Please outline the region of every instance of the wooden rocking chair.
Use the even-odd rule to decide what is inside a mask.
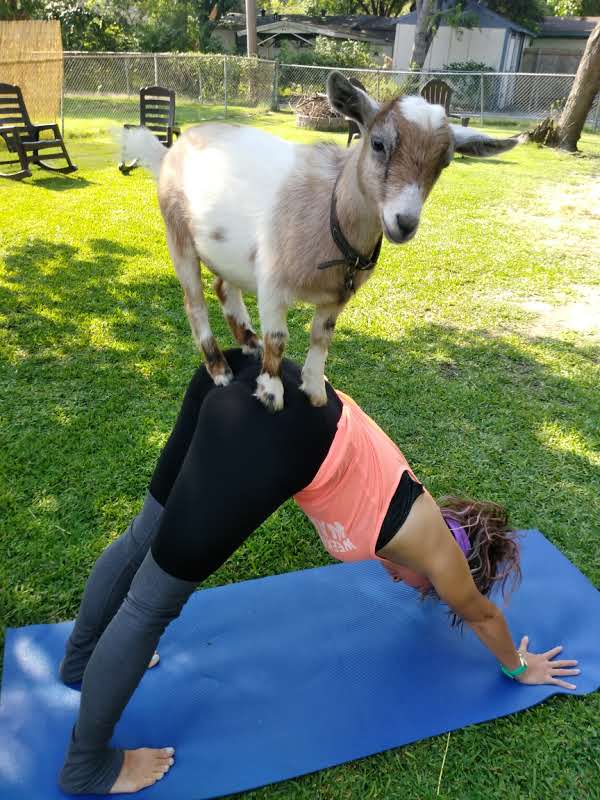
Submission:
[[[6,145],[9,153],[16,154],[17,158],[0,161],[0,165],[19,164],[20,170],[10,173],[0,171],[0,176],[18,180],[32,175],[29,168],[31,164],[50,171],[65,174],[74,172],[77,168],[71,161],[58,126],[54,123],[40,124],[33,124],[30,119],[21,90],[18,86],[0,83],[0,134]],[[67,161],[67,166],[61,167],[50,166],[46,161],[60,159]],[[53,138],[40,138],[41,131],[50,131]],[[48,150],[60,151],[58,152],[44,152]],[[40,151],[44,151],[42,160]]]
[[[153,132],[161,143],[169,149],[172,145],[174,136],[180,136],[181,132],[180,127],[175,125],[175,91],[159,86],[147,86],[140,89],[140,125],[125,124],[124,128],[128,129],[143,126]],[[135,159],[129,163],[121,162],[117,165],[119,169],[125,176],[138,166],[138,160]]]
[[[450,102],[453,91],[451,87],[445,82],[439,79],[432,79],[425,84],[421,91],[421,96],[428,102],[432,104],[438,104],[444,107],[448,118],[453,119],[460,119],[461,124],[464,128],[469,125],[470,117],[451,113],[450,106]]]

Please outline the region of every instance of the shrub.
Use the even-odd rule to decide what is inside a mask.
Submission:
[[[451,86],[454,92],[452,100],[452,107],[457,110],[469,111],[477,108],[480,102],[481,82],[479,75],[458,75],[450,77],[443,77]],[[494,72],[494,69],[483,63],[468,60],[464,62],[453,62],[443,67],[445,71],[482,73],[483,72]]]
[[[348,68],[366,68],[374,66],[368,44],[360,42],[347,40],[337,40],[322,36],[316,36],[314,48],[307,48],[297,49],[285,44],[279,50],[278,60],[285,64],[296,64]]]
[[[481,62],[477,62],[470,60],[463,62],[453,62],[444,66],[442,70],[446,71],[469,72],[471,71],[476,72],[494,72],[493,68]]]

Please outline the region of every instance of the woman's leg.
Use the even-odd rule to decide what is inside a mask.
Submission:
[[[147,552],[157,528],[163,508],[151,495],[147,493],[142,509],[119,538],[110,544],[97,560],[87,581],[74,627],[66,644],[65,654],[59,669],[61,680],[67,684],[77,683],[81,681],[87,664],[98,639],[120,606],[129,589],[132,580]]]
[[[208,393],[216,388],[210,376],[204,367],[200,367],[193,376],[186,391],[178,417],[171,434],[160,456],[151,481],[150,488],[140,512],[129,525],[126,531],[101,554],[88,578],[74,627],[66,645],[65,655],[58,670],[63,683],[71,684],[80,682],[92,652],[99,638],[125,598],[134,575],[140,566],[149,548],[156,531],[165,503],[184,459],[195,430],[199,411]],[[240,351],[233,351],[229,356],[238,369],[243,361]]]
[[[65,792],[76,794],[89,793],[106,794],[112,791],[136,791],[159,780],[172,762],[173,751],[167,753],[166,749],[133,751],[128,771],[121,775],[125,759],[125,751],[112,749],[107,746],[121,713],[139,682],[161,635],[169,623],[178,616],[195,585],[172,577],[157,566],[151,554],[147,554],[131,584],[128,595],[100,638],[87,665],[83,678],[79,719],[73,730],[66,760],[58,781]]]
[[[306,428],[292,408],[273,417],[252,397],[253,381],[248,385],[236,382],[209,394],[202,405],[193,438],[169,496],[153,543],[131,584],[128,595],[98,641],[83,675],[80,715],[75,726],[60,779],[61,788],[68,793],[107,793],[111,791],[134,791],[152,784],[169,768],[170,755],[163,750],[120,751],[107,747],[115,726],[145,670],[150,657],[167,625],[176,618],[196,585],[220,566],[257,526],[283,502],[312,479],[330,445],[335,429]],[[312,440],[321,437],[308,470],[302,444],[306,445],[307,433]],[[302,415],[308,413],[311,419],[321,419],[323,409],[313,409],[302,395]]]
[[[236,382],[209,394],[202,405],[193,437],[170,494],[152,545],[135,577],[126,598],[97,643],[84,674],[79,719],[75,725],[59,784],[68,793],[101,793],[138,790],[155,782],[169,767],[171,755],[164,750],[121,751],[107,747],[116,724],[145,671],[147,663],[164,629],[176,618],[196,585],[217,569],[278,506],[312,480],[331,444],[339,415],[339,409],[313,409],[297,387],[298,380],[286,388],[286,410],[272,416],[253,396],[254,378],[247,383]]]
[[[165,506],[171,490],[178,475],[195,432],[199,412],[206,397],[213,391],[219,392],[222,387],[216,387],[206,368],[201,365],[194,375],[187,389],[180,412],[169,438],[160,455],[151,480],[149,489],[150,493],[161,505]],[[256,363],[257,359],[253,356],[245,354],[239,349],[225,350],[225,356],[235,376],[244,366]]]

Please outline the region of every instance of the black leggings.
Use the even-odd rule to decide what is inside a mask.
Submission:
[[[201,582],[212,573],[282,504],[312,481],[331,446],[341,413],[341,402],[332,387],[327,383],[328,404],[314,409],[299,388],[301,379],[299,366],[288,360],[282,362],[282,376],[285,392],[285,408],[271,415],[253,395],[261,363],[253,356],[245,355],[238,349],[225,354],[236,378],[228,387],[216,387],[204,367],[198,369],[187,390],[178,420],[160,457],[150,485],[150,492],[165,508],[151,550],[156,563],[170,575],[188,581]]]
[[[216,388],[204,367],[199,369],[188,387],[180,415],[159,460],[142,512],[98,560],[87,582],[77,621],[66,648],[60,674],[66,682],[83,679],[79,719],[73,729],[59,782],[64,792],[75,794],[109,793],[123,766],[124,751],[108,747],[115,726],[143,674],[165,628],[177,617],[196,586],[217,569],[276,508],[312,481],[332,445],[341,411],[341,402],[329,384],[327,388],[328,403],[314,410],[299,389],[300,371],[292,362],[284,361],[281,374],[285,389],[285,409],[271,416],[253,395],[260,364],[256,359],[233,350],[226,355],[236,378],[227,388]],[[407,494],[398,488],[399,505],[391,503],[387,524],[393,534],[408,507]]]

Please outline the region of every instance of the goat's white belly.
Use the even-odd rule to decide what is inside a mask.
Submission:
[[[230,222],[226,229],[222,225],[223,215],[217,207],[215,213],[204,216],[203,221],[193,226],[195,245],[201,261],[222,278],[243,290],[256,294],[257,289],[256,236],[256,225],[253,225],[249,216],[240,214],[234,225]],[[225,238],[213,238],[218,235]]]
[[[261,245],[268,235],[270,225],[284,222],[273,218],[279,192],[294,166],[296,154],[294,145],[253,128],[221,128],[220,137],[198,149],[194,149],[186,161],[184,187],[195,245],[201,259],[221,277],[246,291],[256,293],[260,258]]]

